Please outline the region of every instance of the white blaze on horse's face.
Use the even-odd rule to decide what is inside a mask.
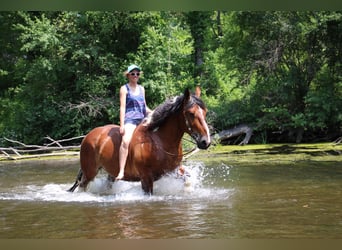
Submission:
[[[206,132],[207,140],[208,147],[210,145],[211,141],[209,129],[205,119],[204,112],[205,111],[201,108],[199,108],[195,115],[197,115],[199,119],[199,120],[204,128],[205,128]]]
[[[211,141],[209,129],[205,119],[206,111],[201,108],[201,107],[197,106],[196,105],[197,109],[191,111],[191,108],[188,113],[188,118],[186,118],[186,126],[187,124],[189,134],[196,140],[197,146],[201,149],[205,149],[209,147],[211,143]]]
[[[204,112],[202,108],[199,108],[198,112],[199,114],[199,118],[201,122],[205,128],[207,134],[208,140],[209,145],[211,142],[210,134],[208,125],[207,124],[204,116]]]

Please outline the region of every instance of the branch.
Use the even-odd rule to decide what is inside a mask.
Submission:
[[[235,137],[242,134],[245,134],[245,138],[244,139],[239,145],[247,145],[253,133],[253,128],[245,124],[241,124],[231,129],[221,131],[218,135],[220,140],[221,141],[226,140],[230,138]]]
[[[64,147],[57,141],[53,140],[50,136],[46,136],[45,138],[53,142],[49,144],[46,145],[49,146],[55,144],[57,144],[60,148]]]
[[[18,144],[26,148],[38,148],[42,146],[34,145],[27,145],[21,142],[9,139],[5,137],[4,139],[9,142],[13,143]]]
[[[338,138],[334,141],[333,140],[333,144],[335,144],[336,145],[341,143],[342,141],[342,136]]]
[[[85,100],[81,100],[77,103],[66,102],[61,104],[59,102],[58,105],[61,109],[63,112],[67,112],[71,110],[76,110],[78,116],[79,115],[82,117],[93,117],[102,116],[102,112],[101,112],[104,107],[108,107],[113,105],[113,101],[97,96],[93,96],[89,94],[88,96],[88,100],[84,101]]]
[[[77,140],[86,137],[84,136],[80,136],[66,139],[58,140],[54,140],[49,136],[44,137],[52,142],[42,146],[38,145],[27,145],[24,143],[15,140],[4,138],[7,141],[20,146],[14,147],[7,147],[9,148],[0,147],[0,151],[5,157],[7,159],[13,160],[31,158],[45,156],[67,155],[74,154],[78,154],[79,148],[80,150],[80,145],[72,146],[64,146],[60,143],[64,142],[68,142],[73,140]],[[34,155],[31,153],[38,153]],[[56,144],[58,146],[52,146]],[[70,150],[74,150],[71,153]],[[74,152],[75,149],[78,152]],[[52,152],[54,151],[60,151],[58,152]]]

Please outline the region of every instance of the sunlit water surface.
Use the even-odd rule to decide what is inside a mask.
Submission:
[[[323,164],[315,164],[311,162],[289,165],[266,164],[262,166],[231,166],[227,161],[205,166],[202,162],[186,162],[185,166],[191,176],[185,181],[174,174],[169,175],[154,183],[154,196],[143,195],[140,184],[121,181],[110,184],[106,181],[106,173],[101,173],[90,185],[86,192],[77,191],[73,193],[65,191],[73,185],[79,166],[77,161],[60,162],[38,161],[31,163],[22,163],[0,164],[0,238],[80,238],[135,239],[145,238],[154,239],[166,238],[209,239],[253,238],[342,238],[342,166],[337,162],[330,162]]]

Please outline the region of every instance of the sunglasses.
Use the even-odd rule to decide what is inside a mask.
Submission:
[[[129,74],[132,76],[140,76],[140,73],[135,73],[133,72]]]

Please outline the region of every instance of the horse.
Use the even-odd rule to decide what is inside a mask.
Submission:
[[[136,128],[129,146],[123,181],[140,181],[144,194],[153,195],[153,182],[159,179],[164,175],[175,170],[181,163],[183,156],[181,139],[185,133],[189,134],[196,142],[198,149],[207,149],[211,143],[210,133],[206,120],[207,109],[204,103],[199,97],[200,91],[196,91],[196,94],[191,94],[188,88],[183,94],[172,99],[167,100],[152,111]],[[94,128],[86,135],[81,144],[80,151],[80,169],[74,184],[68,191],[73,192],[78,186],[86,190],[88,183],[94,179],[100,169],[103,168],[108,174],[108,179],[114,181],[119,171],[119,150],[121,142],[121,137],[118,125],[112,124]]]

